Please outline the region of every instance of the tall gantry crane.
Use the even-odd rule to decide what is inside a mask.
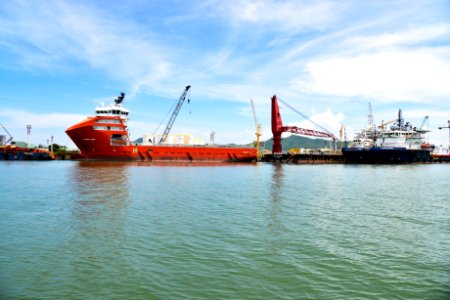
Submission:
[[[254,121],[256,132],[255,131],[256,138],[256,142],[257,156],[259,159],[260,151],[260,138],[262,134],[262,127],[260,123],[257,120],[255,108],[253,100],[251,100],[252,109]]]
[[[189,85],[185,87],[185,89],[179,99],[166,127],[160,140],[159,143],[160,144],[164,143],[166,140],[172,127],[177,116],[181,108],[181,107],[185,100],[187,94],[191,86]]]

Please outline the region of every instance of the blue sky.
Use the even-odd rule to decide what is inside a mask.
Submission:
[[[18,1],[0,1],[0,120],[17,140],[26,140],[26,124],[32,124],[32,143],[44,143],[52,135],[56,143],[73,146],[63,130],[93,113],[99,102],[109,103],[122,91],[127,94],[124,104],[130,111],[130,131],[133,139],[153,132],[187,85],[192,85],[190,105],[184,105],[172,129],[172,133],[190,133],[209,142],[209,133],[214,130],[216,143],[242,143],[254,140],[254,126],[249,99],[254,99],[258,118],[263,127],[263,139],[270,138],[270,98],[274,94],[337,135],[342,124],[346,125],[348,137],[367,124],[368,103],[371,102],[376,123],[394,119],[399,108],[403,110],[405,119],[419,127],[425,115],[429,115],[430,142],[448,145],[448,131],[438,130],[437,126],[445,126],[450,118],[450,1],[295,1],[255,0],[215,1]],[[286,107],[281,107],[284,124],[315,128]]]

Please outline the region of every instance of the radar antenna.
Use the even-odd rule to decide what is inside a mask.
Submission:
[[[115,105],[119,105],[123,102],[125,95],[125,93],[121,92],[117,99],[116,99],[113,101],[117,104]]]

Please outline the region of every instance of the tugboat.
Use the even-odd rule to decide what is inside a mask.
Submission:
[[[425,134],[430,130],[423,130],[422,127],[418,128],[414,127],[408,122],[405,123],[400,109],[395,123],[387,129],[381,125],[379,130],[374,126],[371,111],[369,114],[369,124],[368,128],[356,133],[355,137],[350,146],[342,149],[343,156],[346,163],[375,164],[398,164],[407,163],[428,162],[432,161],[431,153],[434,147],[425,142]]]
[[[124,100],[125,94],[123,93],[115,100],[113,104],[106,106],[97,107],[95,116],[86,119],[68,128],[66,132],[78,148],[85,159],[105,160],[109,160],[166,161],[191,161],[242,162],[255,161],[257,157],[257,152],[256,148],[246,147],[236,147],[212,145],[207,146],[203,145],[180,145],[168,144],[166,141],[170,130],[181,107],[185,99],[190,86],[187,85],[175,108],[164,132],[159,142],[143,145],[138,145],[131,142],[127,127],[128,117],[129,111],[121,105]]]

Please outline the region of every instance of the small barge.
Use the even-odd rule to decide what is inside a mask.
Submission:
[[[0,146],[0,160],[52,160],[56,158],[51,152],[46,149],[42,148],[36,148],[20,147],[13,144],[12,145]]]

